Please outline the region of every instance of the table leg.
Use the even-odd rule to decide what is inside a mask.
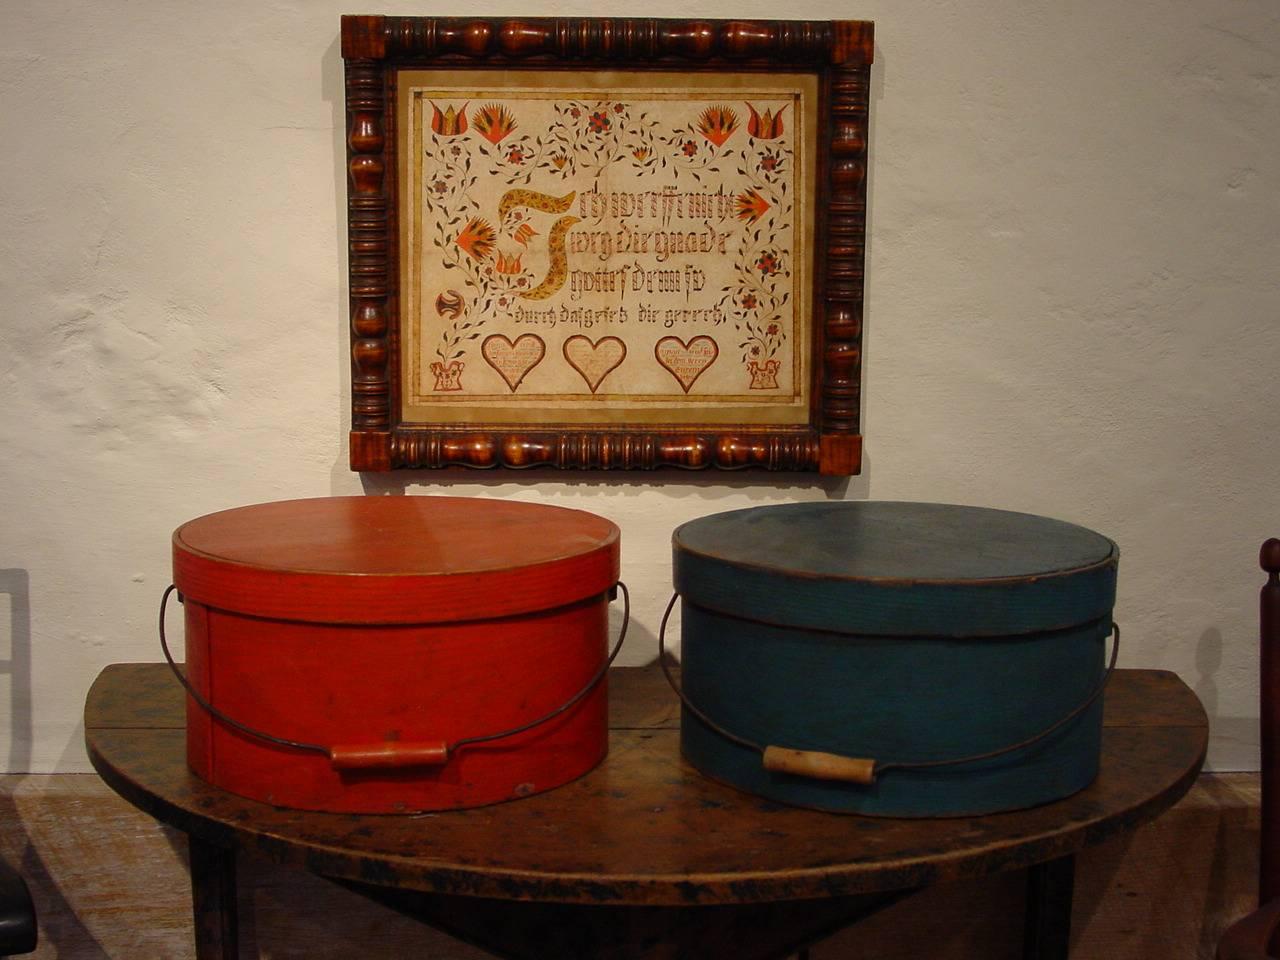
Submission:
[[[235,851],[189,836],[190,867],[195,927],[196,960],[239,960],[238,939],[236,861]]]
[[[1075,862],[1074,854],[1057,859],[1033,865],[1028,871],[1023,960],[1068,960]]]

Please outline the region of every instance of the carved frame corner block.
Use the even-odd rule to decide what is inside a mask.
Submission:
[[[345,62],[351,381],[350,469],[370,472],[414,467],[817,471],[828,476],[857,474],[861,460],[860,411],[869,83],[874,25],[861,21],[342,17],[341,51]],[[628,122],[650,141],[618,142],[619,177],[647,193],[654,209],[678,188],[666,186],[676,167],[704,189],[700,218],[719,199],[724,230],[742,237],[740,246],[689,256],[681,282],[674,257],[668,265],[650,251],[605,262],[622,284],[651,284],[670,265],[673,282],[689,287],[665,300],[658,293],[631,293],[629,326],[562,325],[571,315],[564,234],[583,251],[592,228],[581,181],[571,184],[554,164],[575,162],[550,149],[532,120],[514,118],[498,106],[506,88],[514,99],[546,85],[553,93],[537,108],[567,119],[578,82],[588,88],[593,74],[639,78],[626,94],[616,94],[616,114],[584,105],[580,131],[558,123],[558,135],[585,150],[599,147],[593,138]],[[747,144],[782,170],[782,151],[766,141],[783,130],[784,108],[758,112],[749,92],[769,87],[782,74],[814,91],[802,142],[799,97],[786,115],[796,152],[787,154],[803,189],[768,193],[747,161]],[[459,156],[458,143],[500,173],[491,191],[507,190],[500,204],[475,202],[483,188],[460,174],[451,181],[429,156],[422,170],[405,166],[437,142]],[[761,252],[773,237],[761,228],[792,230],[795,289],[759,286],[784,257]],[[642,329],[635,315],[688,298],[704,264],[715,288],[674,320]],[[716,195],[706,165],[736,129],[737,171],[725,174]],[[692,121],[683,144],[661,110],[687,88]],[[464,77],[453,98],[423,93],[423,107],[406,107],[411,83],[432,91],[433,78]],[[767,374],[790,371],[790,407],[769,407]],[[779,317],[795,318],[789,342],[779,326],[745,311],[772,295]],[[452,287],[418,265],[419,249],[451,259],[438,276],[460,278]],[[474,409],[457,405],[458,379],[485,384]],[[712,212],[703,227],[690,221],[681,237],[716,235]],[[713,374],[695,383],[716,362],[716,375],[734,387],[712,397]],[[517,164],[537,162],[542,180],[525,176]],[[795,201],[784,224],[779,196]],[[557,297],[539,301],[550,283]]]

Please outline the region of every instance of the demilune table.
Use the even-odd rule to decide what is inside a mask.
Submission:
[[[1172,672],[1116,670],[1106,695],[1101,772],[1094,784],[1070,798],[1033,809],[982,817],[910,820],[829,814],[779,806],[705,779],[679,757],[678,704],[657,668],[615,668],[610,674],[610,754],[600,767],[572,784],[521,800],[472,810],[405,816],[329,814],[286,810],[235,796],[195,778],[186,767],[183,693],[164,664],[115,664],[102,671],[89,692],[85,712],[86,743],[92,763],[106,782],[133,805],[189,835],[198,960],[237,960],[235,857],[242,850],[318,874],[502,957],[524,960],[705,957],[762,960],[786,957],[893,901],[932,884],[1023,868],[1029,874],[1023,955],[1030,960],[1060,960],[1067,956],[1075,853],[1087,846],[1134,829],[1165,811],[1190,788],[1204,760],[1208,720],[1194,694]]]

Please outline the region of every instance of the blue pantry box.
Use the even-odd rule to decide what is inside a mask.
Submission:
[[[1059,799],[1086,787],[1097,775],[1103,698],[1090,699],[1102,682],[1115,593],[1118,551],[1113,541],[1082,527],[1038,516],[956,505],[882,502],[818,502],[762,507],[717,514],[683,524],[673,534],[675,587],[682,598],[682,750],[689,763],[711,778],[779,802],[841,812],[910,817],[975,815],[1027,807]],[[812,764],[851,767],[866,783],[799,775]],[[874,760],[853,763],[820,754]],[[773,747],[767,770],[761,751]],[[1003,750],[997,757],[963,760]]]

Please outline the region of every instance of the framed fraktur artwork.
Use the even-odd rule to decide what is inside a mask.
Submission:
[[[347,95],[353,469],[536,467],[575,469],[747,468],[856,474],[861,457],[860,394],[868,87],[873,25],[863,22],[719,21],[568,19],[468,19],[350,16],[341,24]]]

